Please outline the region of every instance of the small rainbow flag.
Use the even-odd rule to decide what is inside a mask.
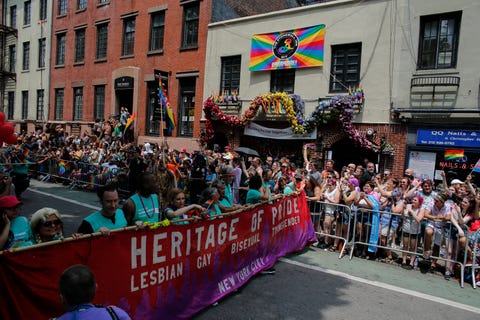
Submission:
[[[175,128],[175,121],[171,107],[165,89],[162,84],[161,78],[159,76],[159,90],[158,88],[159,97],[161,104],[165,111],[166,119],[165,118],[167,127],[168,135],[171,135],[173,131]]]
[[[59,162],[59,175],[62,176],[64,175],[67,169],[68,164],[62,160],[62,161]]]
[[[130,117],[129,117],[125,126],[124,133],[124,135],[126,131],[131,127],[133,128],[134,127],[135,117],[136,117],[135,112],[133,112]]]
[[[448,150],[446,150],[444,156],[444,160],[449,161],[455,160],[458,159],[462,159],[464,156],[464,150],[452,149]]]

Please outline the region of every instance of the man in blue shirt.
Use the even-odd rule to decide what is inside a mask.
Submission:
[[[87,266],[81,265],[74,265],[65,270],[61,276],[59,282],[60,296],[63,303],[67,308],[67,312],[56,320],[109,320],[113,319],[124,320],[131,320],[130,316],[123,310],[115,306],[110,306],[106,307],[94,305],[91,303],[95,295],[97,286],[93,272]]]

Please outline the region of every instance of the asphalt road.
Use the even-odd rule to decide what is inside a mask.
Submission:
[[[445,281],[440,274],[423,274],[418,271],[401,269],[398,265],[392,265],[355,258],[351,260],[347,258],[338,259],[338,255],[315,248],[307,248],[303,251],[283,258],[276,265],[277,273],[273,275],[260,275],[253,278],[244,287],[220,301],[218,305],[207,308],[195,316],[194,319],[371,319],[480,319],[480,289],[474,289],[467,283],[463,289],[456,280]],[[69,189],[64,186],[32,180],[30,188],[24,194],[22,212],[27,217],[40,208],[47,206],[58,209],[63,214],[65,225],[65,232],[67,236],[74,232],[83,218],[98,208],[99,204],[95,193]]]

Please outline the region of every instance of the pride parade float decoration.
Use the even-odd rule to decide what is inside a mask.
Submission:
[[[58,280],[64,269],[74,264],[85,264],[93,270],[98,284],[98,290],[93,302],[108,305],[117,305],[126,311],[133,319],[142,320],[165,319],[186,319],[242,286],[256,274],[273,266],[278,258],[292,252],[298,251],[317,240],[314,231],[304,192],[278,198],[270,204],[265,203],[250,207],[241,212],[209,220],[199,220],[186,225],[172,225],[168,220],[152,224],[140,231],[132,227],[112,232],[108,237],[97,234],[76,240],[66,239],[15,251],[3,251],[0,255],[0,283],[3,293],[0,297],[0,319],[48,319],[64,312],[58,293]]]
[[[306,134],[310,133],[322,124],[326,124],[332,121],[339,121],[344,131],[356,144],[365,149],[370,150],[379,151],[381,147],[373,143],[355,129],[353,122],[355,107],[363,104],[364,98],[364,93],[362,88],[354,89],[350,87],[348,95],[334,97],[327,101],[321,101],[308,118],[305,115],[305,104],[299,95],[289,95],[284,92],[269,93],[257,96],[250,102],[248,108],[240,117],[233,115],[227,115],[223,113],[219,107],[214,101],[213,95],[205,101],[203,107],[205,115],[205,131],[201,138],[201,142],[204,146],[214,137],[214,131],[212,121],[219,121],[230,127],[243,127],[253,120],[257,115],[260,110],[267,112],[286,115],[294,133],[299,134]]]

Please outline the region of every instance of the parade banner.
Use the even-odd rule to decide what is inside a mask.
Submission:
[[[58,280],[64,269],[74,264],[85,264],[93,270],[98,286],[94,302],[106,305],[116,305],[128,312],[133,319],[183,319],[188,318],[243,285],[254,275],[273,266],[278,258],[288,253],[300,250],[316,239],[304,193],[276,200],[273,204],[261,205],[240,213],[207,221],[142,230],[125,230],[106,236],[98,236],[15,252],[4,252],[0,257],[0,284],[2,291],[0,302],[0,318],[5,320],[12,319],[44,319],[61,315],[64,311],[59,299]]]

